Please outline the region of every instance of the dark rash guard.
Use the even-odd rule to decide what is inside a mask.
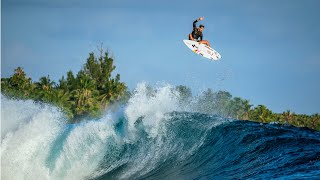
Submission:
[[[201,42],[203,38],[203,36],[202,32],[200,32],[196,26],[196,24],[198,21],[199,20],[195,20],[193,23],[193,30],[191,34],[194,39],[198,40],[200,37]]]

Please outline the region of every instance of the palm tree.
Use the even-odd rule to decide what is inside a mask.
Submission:
[[[13,71],[15,71],[14,75],[10,78],[10,84],[13,86],[17,87],[19,89],[23,89],[24,85],[25,87],[26,79],[26,75],[22,68],[20,67],[18,67],[18,68]]]
[[[271,122],[273,118],[273,114],[272,111],[268,110],[266,106],[262,105],[258,105],[258,106],[254,108],[251,114],[251,117],[250,118],[257,121],[262,122]]]
[[[100,96],[99,98],[101,105],[104,109],[111,103],[117,101],[122,97],[125,95],[127,88],[124,83],[121,83],[120,80],[120,76],[121,75],[117,74],[115,79],[111,79],[104,87],[106,87],[100,91]]]
[[[35,83],[36,89],[37,100],[39,100],[47,102],[52,102],[54,90],[55,82],[50,80],[49,76],[45,77],[41,77],[39,82],[37,82]]]
[[[52,97],[52,103],[57,106],[61,108],[67,115],[70,119],[71,118],[73,117],[72,110],[73,105],[74,107],[74,102],[70,100],[71,95],[70,94],[69,92],[62,89],[57,89],[54,93]]]
[[[69,91],[68,86],[68,82],[64,77],[63,75],[61,79],[59,79],[59,84],[56,85],[56,88],[64,91]]]
[[[77,84],[76,89],[72,91],[73,97],[75,101],[75,108],[76,114],[81,115],[87,113],[93,113],[93,111],[97,109],[98,106],[95,97],[96,96],[98,95],[98,91],[96,89],[95,81],[90,79],[90,77],[82,71],[81,70],[78,74],[77,79]]]
[[[289,110],[287,110],[287,111],[282,113],[282,117],[286,123],[291,124],[292,124],[293,120],[295,114]]]
[[[13,76],[8,79],[8,87],[11,89],[13,89],[14,94],[12,94],[21,98],[25,98],[29,96],[32,91],[32,85],[31,78],[27,78],[25,73],[21,67],[19,67],[13,71],[15,71],[15,72]]]
[[[242,105],[243,107],[243,114],[241,115],[241,119],[244,120],[249,120],[249,115],[252,105],[248,103],[250,102],[248,100],[244,100]]]
[[[67,77],[66,81],[67,83],[67,87],[70,93],[71,92],[75,89],[76,89],[77,83],[76,79],[72,71],[68,71],[67,73]]]
[[[311,127],[313,129],[320,130],[320,114],[318,113],[314,114],[311,116],[311,126],[308,127]]]

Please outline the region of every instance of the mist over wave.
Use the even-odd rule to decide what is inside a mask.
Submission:
[[[169,85],[165,85],[151,88],[145,83],[139,83],[127,105],[115,111],[106,112],[104,116],[98,119],[85,121],[78,124],[67,124],[67,119],[57,108],[49,105],[38,104],[31,101],[24,101],[12,100],[2,97],[1,118],[1,179],[7,179],[125,179],[203,179],[248,178],[315,178],[320,176],[320,132],[274,124],[264,124],[227,119],[211,114],[202,114],[195,111],[193,107],[179,102],[179,94]]]

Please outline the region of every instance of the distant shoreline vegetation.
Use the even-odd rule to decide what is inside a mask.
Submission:
[[[87,117],[100,117],[109,107],[113,103],[125,104],[132,95],[124,82],[120,82],[120,74],[116,74],[113,78],[112,73],[116,68],[113,58],[109,57],[108,51],[104,55],[100,54],[100,57],[95,57],[94,53],[90,53],[88,58],[82,69],[75,75],[71,71],[67,72],[66,79],[63,75],[57,84],[47,76],[41,77],[38,82],[33,82],[25,73],[21,67],[16,68],[12,77],[6,78],[1,78],[1,94],[9,98],[20,99],[26,100],[31,99],[37,102],[52,104],[62,109],[69,119],[69,123],[76,123]],[[265,106],[261,105],[254,107],[246,100],[239,97],[233,97],[229,92],[223,91],[214,92],[209,88],[201,94],[197,96],[193,96],[190,88],[181,85],[174,88],[179,94],[179,100],[181,104],[186,104],[191,105],[194,110],[201,113],[214,114],[229,118],[244,120],[248,120],[265,123],[276,122],[283,124],[290,124],[299,127],[305,127],[320,131],[320,114],[318,113],[312,115],[296,114],[288,110],[282,113],[274,113]]]
[[[125,102],[129,96],[129,92],[127,87],[124,82],[120,82],[120,74],[116,74],[116,76],[112,78],[112,73],[115,69],[114,61],[107,52],[103,56],[102,50],[99,58],[95,57],[94,53],[90,53],[89,57],[81,70],[75,75],[74,75],[72,71],[67,72],[66,79],[63,75],[57,84],[48,77],[40,77],[39,82],[33,82],[31,78],[28,78],[22,68],[20,67],[14,70],[13,76],[9,78],[1,78],[1,93],[8,98],[21,99],[31,99],[37,102],[49,103],[61,108],[70,120],[70,123],[75,123],[86,117],[98,117],[107,109],[110,104],[117,102]]]
[[[246,100],[239,97],[233,97],[230,93],[226,91],[222,91],[214,92],[209,88],[196,98],[192,96],[191,89],[185,86],[178,86],[175,88],[179,91],[181,102],[188,104],[194,104],[193,107],[197,112],[211,114],[216,114],[220,116],[230,118],[242,120],[246,120],[265,123],[276,122],[282,124],[290,124],[297,127],[305,127],[316,130],[320,131],[320,114],[316,113],[312,115],[301,114],[297,114],[289,110],[282,113],[275,113],[263,105],[259,105],[255,107],[249,103],[249,100]]]

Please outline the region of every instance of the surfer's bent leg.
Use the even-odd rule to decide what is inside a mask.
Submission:
[[[210,47],[211,47],[209,41],[205,40],[200,41],[200,44],[205,44]]]
[[[189,34],[189,40],[193,40],[192,34]]]

